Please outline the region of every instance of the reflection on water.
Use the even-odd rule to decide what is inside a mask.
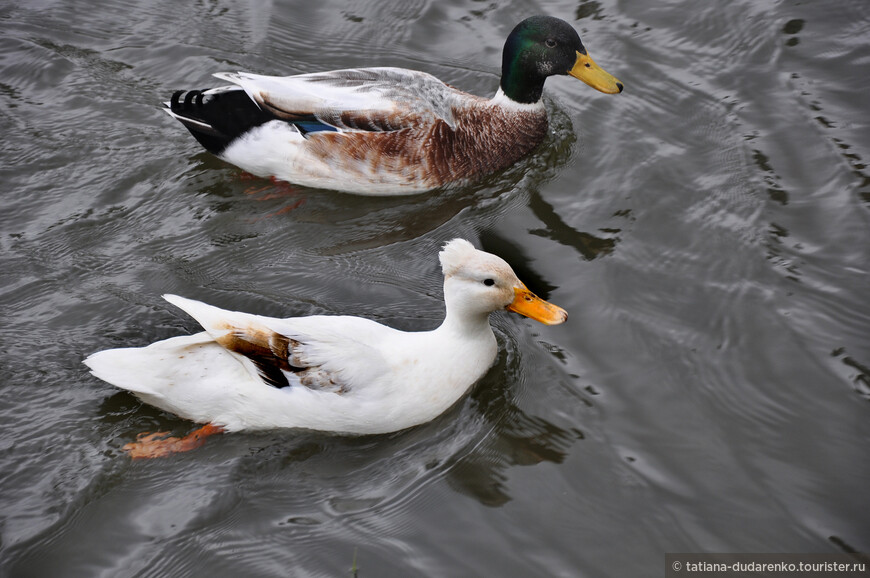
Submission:
[[[524,414],[518,407],[507,400],[501,400],[504,407],[492,407],[493,402],[482,402],[483,415],[498,415],[501,419],[497,424],[491,424],[492,429],[485,441],[462,459],[449,471],[446,479],[454,489],[477,500],[484,505],[494,507],[502,506],[512,499],[506,471],[513,466],[534,466],[543,462],[562,463],[566,457],[571,445],[584,438],[580,429],[565,430],[542,418]],[[480,395],[474,395],[474,399],[481,403]]]
[[[591,260],[611,253],[619,239],[596,236],[586,232],[577,231],[565,223],[551,205],[546,202],[539,194],[533,192],[530,199],[529,206],[537,218],[544,224],[545,228],[531,231],[529,232],[573,248],[586,260]],[[620,229],[600,229],[601,233],[612,234],[618,234]]]
[[[503,37],[530,9],[517,3],[342,2],[214,2],[168,7],[153,2],[84,4],[49,0],[0,7],[0,87],[4,193],[0,237],[0,575],[336,576],[357,565],[359,575],[643,576],[657,573],[666,551],[868,551],[866,439],[870,438],[870,314],[866,298],[870,268],[870,186],[866,96],[870,9],[865,1],[805,3],[739,2],[726,5],[596,1],[540,5],[538,9],[573,21],[594,58],[627,84],[620,97],[602,97],[569,78],[548,79],[546,98],[552,134],[529,159],[471,186],[408,198],[369,199],[255,179],[199,150],[158,105],[179,86],[210,85],[211,70],[246,70],[271,74],[379,64],[420,68],[477,95],[494,93]],[[197,330],[196,324],[161,301],[166,291],[272,317],[320,313],[362,315],[404,329],[432,329],[444,315],[437,247],[459,235],[508,259],[531,289],[569,311],[568,323],[547,329],[508,313],[492,316],[501,347],[498,362],[466,398],[432,423],[394,435],[351,438],[287,431],[217,436],[195,452],[154,462],[130,462],[119,449],[142,431],[189,432],[192,424],[146,406],[90,377],[80,360],[101,348],[141,345]]]

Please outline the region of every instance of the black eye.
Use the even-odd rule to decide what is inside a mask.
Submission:
[[[550,48],[554,48],[557,44],[556,40],[552,39],[547,39],[545,42],[546,46]]]
[[[493,286],[495,283],[494,279],[488,278],[483,281],[484,285],[489,286]]]

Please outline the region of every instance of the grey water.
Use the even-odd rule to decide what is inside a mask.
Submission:
[[[120,2],[116,0],[13,0],[0,7],[0,576],[330,576],[444,576],[662,576],[668,552],[867,552],[870,545],[870,5],[865,0],[704,2],[631,0],[508,2],[469,0]],[[131,461],[120,448],[143,431],[190,432],[193,424],[153,409],[89,375],[80,360],[101,348],[142,345],[197,330],[196,324],[159,297],[172,292],[232,309],[283,317],[319,313],[361,315],[407,330],[433,328],[443,313],[437,248],[458,235],[507,259],[534,291],[569,311],[569,322],[552,328],[506,313],[492,316],[500,346],[498,362],[458,405],[429,424],[395,434],[354,438],[293,431],[216,436],[194,451],[159,460]],[[594,60],[626,84],[623,95],[605,96],[568,77],[552,78],[545,87],[552,134],[527,160],[466,188],[413,197],[367,198],[255,179],[203,152],[181,126],[158,109],[174,90],[213,86],[212,72],[231,70],[284,74],[384,64],[423,70],[481,96],[495,93],[503,39],[519,20],[536,12],[559,16],[576,27]]]

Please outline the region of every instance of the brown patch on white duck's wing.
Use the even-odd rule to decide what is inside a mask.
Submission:
[[[347,389],[341,384],[337,383],[329,373],[317,366],[308,366],[303,363],[295,350],[303,346],[300,342],[263,326],[251,325],[244,328],[227,325],[228,332],[215,341],[228,350],[244,356],[252,361],[266,384],[279,388],[292,386],[285,372],[296,374],[300,384],[314,390],[344,393]]]
[[[305,369],[290,365],[289,361],[292,350],[299,343],[267,328],[250,326],[245,328],[227,326],[228,333],[215,340],[221,345],[228,350],[239,354],[251,360],[257,368],[258,372],[266,383],[278,388],[286,387],[290,385],[283,371],[299,371]]]

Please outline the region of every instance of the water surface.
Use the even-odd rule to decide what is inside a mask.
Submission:
[[[835,552],[870,549],[870,303],[870,106],[870,6],[865,1],[700,3],[683,1],[387,2],[110,2],[38,0],[0,7],[0,117],[3,196],[0,239],[0,574],[15,576],[347,576],[356,559],[359,576],[663,576],[664,552]],[[190,432],[191,424],[148,407],[89,375],[80,360],[101,348],[141,345],[196,330],[196,324],[159,298],[168,292],[265,315],[354,314],[406,329],[432,329],[443,315],[437,248],[457,235],[504,256],[535,291],[570,311],[568,323],[552,328],[507,313],[492,316],[501,347],[498,362],[465,400],[430,424],[393,435],[351,438],[287,431],[220,436],[194,452],[157,461],[131,462],[119,448],[143,431]],[[626,83],[623,95],[604,96],[567,77],[548,80],[546,98],[553,133],[530,158],[471,187],[434,195],[380,200],[287,186],[249,177],[201,151],[189,135],[158,108],[175,89],[210,87],[212,72],[238,69],[278,75],[371,64],[423,69],[464,90],[487,95],[496,91],[502,42],[515,23],[536,11],[562,17],[576,26],[595,61]]]

